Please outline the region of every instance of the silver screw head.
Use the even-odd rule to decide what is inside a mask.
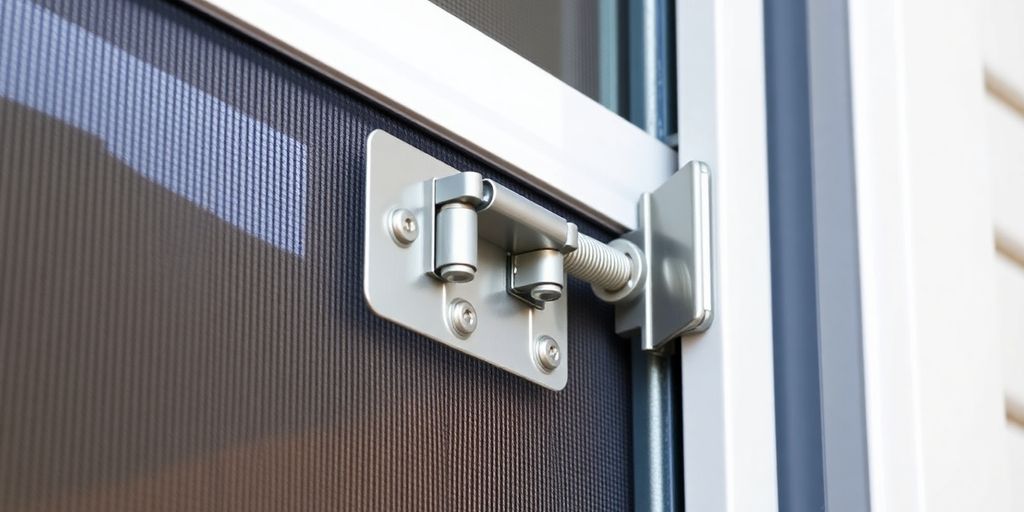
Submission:
[[[449,310],[449,325],[453,332],[458,336],[465,338],[472,334],[476,329],[478,322],[477,312],[471,303],[461,298],[457,298],[450,303]]]
[[[538,365],[544,372],[549,373],[554,370],[559,366],[561,359],[561,355],[560,348],[556,340],[549,336],[545,335],[537,338],[535,345],[534,356]]]
[[[398,208],[390,212],[389,217],[389,225],[391,234],[394,241],[399,245],[404,247],[407,246],[417,239],[419,232],[419,227],[415,216],[407,209]]]

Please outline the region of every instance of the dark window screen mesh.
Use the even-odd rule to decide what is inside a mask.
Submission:
[[[0,0],[0,510],[624,510],[632,504],[628,356],[625,343],[613,336],[613,312],[577,283],[570,288],[570,381],[564,393],[550,392],[376,318],[362,297],[362,211],[365,138],[380,127],[462,170],[495,173],[477,161],[351,92],[323,81],[181,5],[117,0],[52,2]],[[590,234],[597,228],[574,218]]]

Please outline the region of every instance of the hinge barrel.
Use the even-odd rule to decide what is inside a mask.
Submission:
[[[638,277],[639,267],[632,262],[628,252],[579,233],[577,226],[534,202],[489,179],[483,179],[476,173],[463,173],[432,180],[436,208],[434,274],[448,282],[466,282],[473,279],[476,269],[476,240],[478,236],[507,250],[510,258],[508,292],[538,309],[561,297],[564,284],[563,272],[589,283],[604,300],[623,289],[643,284]]]

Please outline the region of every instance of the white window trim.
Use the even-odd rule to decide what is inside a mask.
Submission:
[[[188,0],[192,4],[285,52],[290,56],[404,114],[492,164],[540,188],[617,232],[636,227],[636,203],[641,194],[659,186],[677,167],[676,151],[439,7],[424,0],[288,0]]]
[[[660,185],[682,163],[695,159],[711,163],[716,320],[703,335],[686,338],[683,347],[684,481],[686,506],[690,510],[776,510],[777,504],[768,204],[762,0],[678,0],[676,5],[680,142],[679,153],[435,5],[424,0],[326,1],[306,0],[186,0],[324,74],[384,104],[617,231],[635,228],[638,197]]]

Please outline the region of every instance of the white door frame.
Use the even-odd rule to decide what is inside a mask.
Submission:
[[[684,478],[686,506],[691,510],[772,510],[777,509],[771,328],[771,304],[762,12],[761,0],[679,0],[676,5],[680,143],[678,153],[435,5],[422,0],[335,1],[301,0],[188,0],[195,5],[324,74],[389,106],[500,168],[531,183],[617,232],[636,227],[636,200],[662,183],[680,164],[695,159],[712,164],[716,319],[708,332],[685,340],[683,347]]]
[[[713,174],[713,230],[714,236],[715,322],[705,334],[683,339],[683,408],[685,500],[687,510],[776,510],[777,496],[767,163],[762,1],[758,0],[680,0],[677,4],[677,33],[679,100],[679,161],[698,159],[709,161]]]

